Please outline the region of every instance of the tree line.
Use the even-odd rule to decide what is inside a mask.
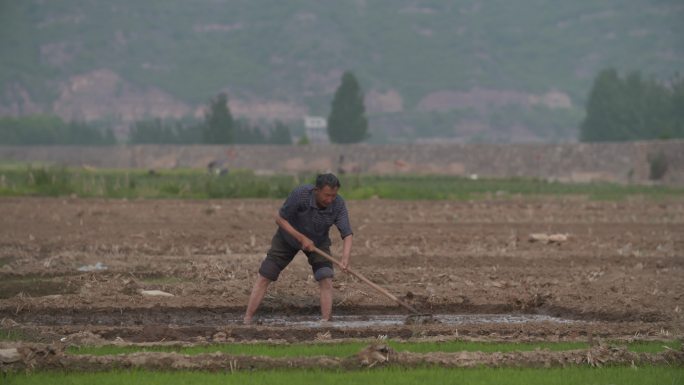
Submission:
[[[228,99],[226,93],[221,93],[210,101],[205,114],[204,120],[198,122],[190,119],[180,120],[169,120],[155,119],[139,121],[132,124],[128,139],[130,144],[279,144],[283,145],[292,144],[292,139],[290,128],[279,120],[268,126],[259,126],[242,119],[234,119],[228,106]]]
[[[65,122],[57,116],[45,115],[34,115],[18,117],[0,117],[0,145],[7,145],[109,145],[117,143],[112,129],[101,124],[75,121]]]
[[[586,105],[586,116],[580,126],[579,139],[584,142],[622,141],[684,138],[684,77],[677,76],[669,82],[662,82],[652,78],[645,78],[637,71],[621,77],[615,69],[605,69],[598,74],[593,83]],[[221,93],[209,101],[203,121],[189,118],[172,120],[151,119],[132,122],[127,142],[133,144],[291,144],[293,140],[290,128],[279,120],[267,126],[259,126],[246,120],[234,118],[229,108],[227,94]],[[19,117],[0,117],[0,145],[109,145],[117,142],[111,128],[101,123],[65,122],[57,116],[38,115]],[[332,143],[357,143],[366,140],[369,136],[363,93],[355,75],[348,71],[343,74],[341,82],[334,95],[328,120],[328,135]],[[307,143],[307,137],[302,137],[299,143]]]
[[[234,119],[228,105],[228,97],[224,92],[210,101],[206,111],[204,121],[198,126],[183,127],[182,125],[166,126],[159,120],[137,123],[131,131],[131,143],[159,143],[159,138],[163,138],[165,143],[258,144],[268,143],[273,144],[292,144],[292,138],[290,130],[284,123],[276,121],[273,126],[266,129],[250,125],[248,121]],[[365,140],[370,136],[368,132],[368,122],[365,115],[364,96],[358,81],[354,75],[348,71],[343,74],[340,85],[336,91],[332,103],[327,127],[329,139],[334,143],[357,143]],[[308,143],[307,137],[303,137],[300,143]]]
[[[202,122],[192,118],[172,119],[162,119],[158,118],[136,121],[131,124],[126,142],[132,144],[292,144],[292,139],[289,127],[283,123],[278,121],[268,126],[261,127],[244,120],[234,120],[227,106],[225,93],[212,100],[208,114]],[[18,117],[0,117],[0,145],[112,145],[118,143],[111,127],[102,122],[88,122],[76,121],[66,122],[56,115],[30,115]]]
[[[175,119],[162,119],[158,118],[137,121],[131,124],[127,142],[133,144],[292,144],[293,140],[289,126],[279,121],[264,126],[260,126],[243,119],[235,119],[229,109],[228,97],[224,92],[209,100],[203,121],[191,118]],[[0,118],[0,145],[107,145],[116,144],[116,139],[111,128],[97,123],[75,122],[65,122],[57,116],[45,115]],[[328,134],[333,143],[355,143],[363,141],[369,137],[362,92],[359,84],[352,72],[346,72],[342,77],[342,81],[334,96],[328,121]],[[309,143],[305,136],[299,140],[301,144]]]
[[[650,78],[645,78],[638,72],[633,72],[621,77],[615,69],[605,69],[598,74],[594,81],[586,106],[586,116],[580,127],[580,140],[584,142],[625,141],[684,138],[684,77],[677,76],[669,82],[663,82]]]

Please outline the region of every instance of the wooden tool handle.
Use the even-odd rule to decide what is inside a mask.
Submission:
[[[408,304],[400,300],[395,296],[385,289],[371,281],[360,273],[357,272],[348,267],[344,270],[349,273],[356,277],[370,286],[413,313],[420,314],[415,308]],[[314,251],[333,263],[342,269],[341,263],[336,259],[331,256],[318,248],[314,248]]]

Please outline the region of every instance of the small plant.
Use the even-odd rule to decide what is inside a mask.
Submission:
[[[309,145],[310,143],[310,141],[307,135],[305,134],[297,141],[297,145]]]
[[[662,151],[654,155],[649,155],[648,159],[650,167],[649,179],[654,181],[661,180],[667,172],[669,164],[667,158]]]

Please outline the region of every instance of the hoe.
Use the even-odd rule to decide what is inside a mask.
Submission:
[[[411,312],[406,321],[407,324],[418,324],[433,323],[437,322],[432,314],[420,312],[412,306],[399,299],[394,295],[382,287],[371,281],[360,273],[355,271],[347,266],[346,271],[362,281],[395,302]],[[316,247],[314,251],[341,268],[341,263],[335,258]]]

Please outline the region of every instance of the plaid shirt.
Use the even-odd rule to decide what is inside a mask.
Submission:
[[[348,213],[344,199],[339,194],[328,207],[321,209],[316,205],[313,185],[305,184],[294,189],[284,203],[279,212],[280,216],[286,220],[298,231],[313,241],[317,247],[330,244],[329,231],[330,227],[335,224],[343,239],[352,233]],[[283,229],[279,227],[278,233],[292,246],[300,250],[301,244]]]

